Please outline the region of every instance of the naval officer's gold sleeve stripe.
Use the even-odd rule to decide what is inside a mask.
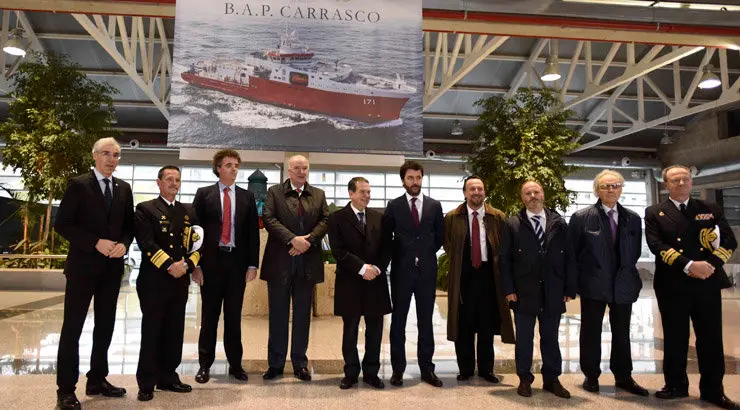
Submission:
[[[193,263],[196,267],[197,266],[201,258],[201,256],[199,252],[198,251],[194,251],[189,258]]]
[[[660,253],[663,262],[670,265],[669,261],[674,254],[677,254],[676,250],[672,248],[669,249]]]
[[[158,268],[159,268],[169,259],[169,255],[164,252],[164,251],[160,249],[151,257],[151,261],[154,266]]]
[[[190,227],[185,227],[183,231],[183,245],[186,251],[190,249],[191,236],[191,232],[192,228]]]
[[[672,265],[675,261],[680,255],[680,253],[675,252],[669,259],[667,263],[668,265]]]

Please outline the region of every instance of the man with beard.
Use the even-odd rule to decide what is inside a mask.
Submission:
[[[407,161],[400,167],[400,175],[406,193],[388,203],[383,219],[383,232],[384,242],[392,243],[391,280],[391,293],[393,309],[390,333],[392,373],[390,381],[393,386],[403,386],[403,374],[406,368],[405,339],[405,329],[412,296],[414,296],[416,303],[418,334],[417,354],[422,380],[435,387],[442,387],[442,382],[435,374],[432,359],[434,351],[434,339],[432,319],[436,291],[437,263],[436,253],[442,245],[444,238],[444,222],[441,205],[438,201],[421,194],[421,187],[423,176],[423,167],[415,161]]]
[[[543,388],[559,397],[570,398],[570,394],[557,379],[561,373],[562,361],[558,340],[558,330],[562,313],[566,310],[565,303],[576,297],[577,280],[574,255],[567,236],[567,224],[559,214],[544,207],[545,195],[542,187],[537,181],[529,181],[522,184],[521,195],[525,208],[507,220],[508,229],[502,244],[500,262],[506,298],[515,312],[516,336],[515,361],[520,383],[516,393],[524,397],[532,396],[531,385],[535,376],[531,373],[535,323],[539,320],[540,344],[542,363]]]
[[[503,343],[514,343],[514,331],[510,313],[504,297],[503,286],[497,262],[501,238],[505,230],[505,214],[485,203],[485,188],[482,180],[475,175],[465,179],[463,186],[466,201],[444,217],[444,248],[449,258],[450,264],[448,279],[448,318],[447,339],[454,342],[459,370],[457,381],[467,381],[473,376],[476,364],[476,332],[477,336],[477,361],[479,377],[491,383],[499,383],[499,379],[493,372],[494,356],[493,340],[495,334],[500,334]]]

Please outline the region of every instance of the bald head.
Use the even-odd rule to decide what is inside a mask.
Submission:
[[[288,174],[291,182],[294,186],[299,187],[303,186],[307,180],[309,168],[309,163],[307,158],[301,155],[293,155],[288,161]]]
[[[533,213],[538,214],[544,209],[544,191],[541,185],[535,181],[527,181],[522,185],[521,192],[521,198],[527,209]]]

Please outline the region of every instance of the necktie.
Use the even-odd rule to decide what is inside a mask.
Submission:
[[[419,214],[416,205],[417,198],[411,198],[411,211],[413,223],[415,228],[419,228]]]
[[[532,219],[535,231],[536,239],[537,237],[538,242],[543,249],[544,247],[544,231],[542,227],[541,220],[541,216],[539,215],[535,215],[530,219]]]
[[[480,227],[478,219],[478,212],[474,211],[472,214],[473,216],[471,234],[472,265],[476,269],[480,267],[482,263],[481,249],[480,240]]]
[[[113,201],[111,189],[110,184],[111,180],[107,178],[103,178],[103,182],[105,183],[104,200],[106,205],[106,209],[109,213],[111,209]]]
[[[615,243],[617,239],[617,223],[614,218],[614,210],[612,209],[607,213],[609,220],[611,229],[612,239]]]
[[[224,245],[228,245],[231,241],[231,199],[229,194],[230,190],[230,187],[225,187],[223,191],[223,201],[222,224],[221,235],[220,240]]]
[[[301,216],[302,217],[304,213],[304,209],[301,202],[301,196],[302,190],[300,189],[296,189],[296,191],[298,198],[298,210],[299,216]]]
[[[365,216],[364,212],[358,212],[357,216],[358,216],[360,224],[364,228],[366,223],[365,222]]]
[[[679,205],[680,211],[684,216],[685,218],[687,215],[687,208],[686,204],[682,203],[681,202],[680,207]]]

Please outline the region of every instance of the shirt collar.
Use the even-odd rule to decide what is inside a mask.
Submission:
[[[608,207],[602,203],[602,207],[604,211],[604,212],[608,214],[608,212],[613,210],[615,214],[618,214],[618,207],[616,203],[613,209]]]
[[[93,168],[93,171],[98,181],[102,181],[105,178],[107,178],[112,181],[113,180],[113,176],[107,177],[100,172],[95,168]]]
[[[421,193],[418,196],[414,197],[409,194],[408,195],[408,191],[405,195],[406,195],[407,202],[410,203],[412,198],[417,198],[417,203],[421,203],[423,199],[422,200],[423,196]]]
[[[174,205],[174,204],[176,201],[171,202],[165,198],[161,195],[160,194],[160,198],[169,206]]]
[[[689,198],[682,202],[672,199],[674,198],[669,198],[674,205],[679,209],[680,209],[680,205],[683,204],[687,207],[688,207],[688,203],[690,199],[691,198]]]
[[[540,216],[543,220],[545,219],[545,215],[544,208],[540,213],[536,214],[532,212],[527,209],[526,212],[528,218],[531,219],[532,219],[533,216]]]
[[[292,184],[292,181],[290,184],[292,189],[295,190],[301,189],[302,193],[305,189],[303,188],[305,188],[305,184],[300,187],[296,187],[296,186]]]
[[[219,189],[222,193],[227,186],[227,185],[224,184],[220,181],[218,181]],[[236,183],[233,184],[228,187],[229,187],[231,191],[235,191],[234,190]]]
[[[485,214],[485,207],[483,204],[480,208],[476,209],[472,209],[469,205],[466,205],[467,211],[469,216],[471,216],[474,211],[478,212],[478,215],[482,215],[481,216]]]
[[[364,214],[366,213],[366,209],[365,211],[361,211],[359,210],[350,202],[350,205],[355,215],[356,215],[361,212]]]

